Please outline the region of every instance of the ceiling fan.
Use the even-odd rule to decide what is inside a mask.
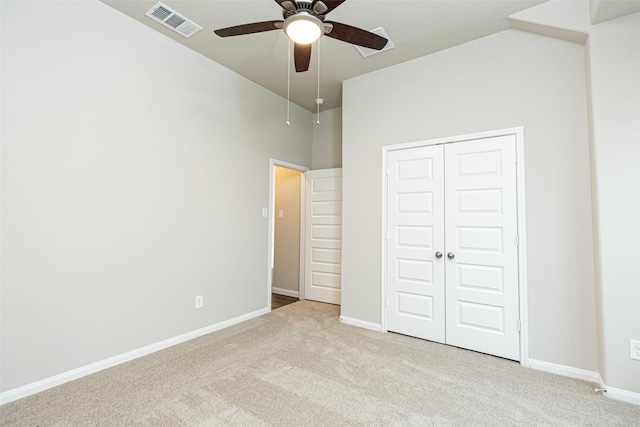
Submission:
[[[297,72],[303,72],[308,70],[311,57],[311,44],[323,35],[349,43],[377,50],[381,50],[387,44],[387,39],[371,32],[345,24],[326,20],[326,15],[347,0],[299,0],[295,1],[283,0],[275,0],[282,8],[283,20],[275,20],[251,23],[220,29],[214,31],[218,36],[223,37],[235,36],[269,31],[279,29],[283,29],[287,35],[294,43],[294,54],[295,68]]]

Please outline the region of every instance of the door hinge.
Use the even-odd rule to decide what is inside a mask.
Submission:
[[[519,239],[519,235],[516,235],[515,237],[515,241],[516,247],[519,247],[520,245]]]
[[[385,297],[385,308],[388,308],[388,297]]]
[[[522,321],[520,320],[518,320],[517,323],[518,332],[522,332]]]
[[[517,164],[518,162],[518,155],[516,151],[514,154],[514,163]]]
[[[389,241],[387,240],[389,240],[389,233],[387,232],[385,232],[385,240]]]

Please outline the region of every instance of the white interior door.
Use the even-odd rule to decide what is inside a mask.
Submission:
[[[342,168],[335,169],[313,170],[305,172],[306,186],[305,217],[305,267],[304,294],[306,299],[335,304],[340,304],[341,292],[341,247],[342,225]]]
[[[444,249],[444,202],[443,147],[439,145],[390,152],[388,156],[387,179],[388,188],[387,205],[387,278],[387,329],[393,331],[438,342],[445,342],[445,308],[444,261],[441,256]],[[435,256],[438,251],[441,258]]]
[[[446,343],[519,361],[519,331],[516,175],[515,136],[508,135],[481,140],[447,144],[445,150],[446,260]]]
[[[386,326],[388,330],[516,360],[520,359],[516,170],[515,136],[509,135],[463,142],[413,148],[387,152],[387,281]]]

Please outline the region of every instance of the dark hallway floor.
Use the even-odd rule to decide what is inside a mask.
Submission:
[[[274,310],[295,302],[299,301],[298,297],[293,297],[281,295],[273,293],[272,294],[272,310]]]

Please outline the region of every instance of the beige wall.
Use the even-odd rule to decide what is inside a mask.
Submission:
[[[292,105],[292,126],[285,126],[282,117],[286,101],[99,2],[1,2],[2,71],[1,176],[1,390],[5,391],[267,307],[268,219],[261,216],[261,208],[269,205],[270,157],[310,167],[312,113]],[[204,294],[204,308],[194,310],[194,296]]]
[[[280,167],[276,167],[274,238],[274,266],[272,287],[279,291],[284,290],[289,296],[298,296],[300,277],[300,222],[301,200],[301,181],[302,175],[300,171]],[[278,217],[281,210],[283,214],[283,218]]]
[[[591,207],[590,170],[584,46],[515,30],[509,30],[434,54],[346,81],[343,87],[343,170],[344,178],[342,316],[375,323],[381,323],[381,197],[382,179],[381,146],[511,127],[523,126],[525,132],[530,358],[597,372],[598,358]]]
[[[312,139],[312,169],[323,169],[340,168],[342,165],[342,107],[320,112],[320,124],[317,124],[314,119]]]
[[[640,13],[627,16],[593,26],[588,41],[590,73],[594,185],[594,214],[597,238],[600,342],[600,372],[606,385],[640,394],[640,362],[629,359],[629,339],[640,340]]]

